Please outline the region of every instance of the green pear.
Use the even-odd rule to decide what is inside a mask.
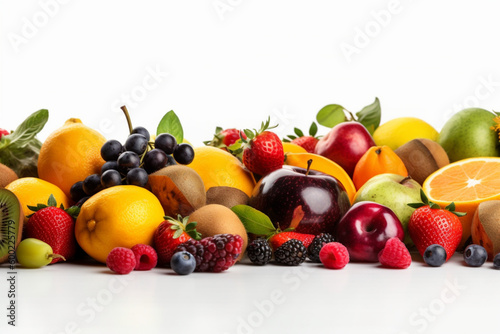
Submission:
[[[446,123],[443,127],[439,135],[438,142],[445,150],[451,162],[454,162],[463,159],[475,157],[495,157],[500,156],[499,138],[495,131],[492,127],[496,125],[494,119],[496,115],[493,113],[484,109],[476,108],[467,108],[453,115]]]
[[[405,235],[405,244],[410,248],[413,244],[408,232],[408,224],[414,209],[407,205],[409,203],[421,203],[420,191],[421,187],[419,183],[409,177],[405,177],[397,174],[386,173],[377,175],[368,180],[356,193],[353,204],[362,201],[372,201],[389,207],[396,215],[399,219],[403,227]]]

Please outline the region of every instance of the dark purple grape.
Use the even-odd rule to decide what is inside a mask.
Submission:
[[[118,157],[122,152],[123,148],[122,144],[118,141],[113,139],[106,142],[105,142],[101,148],[101,154],[102,158],[106,161],[116,161]]]
[[[174,150],[177,145],[177,141],[176,141],[175,137],[170,134],[166,133],[165,133],[158,135],[155,140],[155,148],[160,149],[166,153],[167,154],[171,154],[175,151]]]
[[[186,143],[180,143],[175,149],[173,155],[175,160],[179,163],[184,165],[188,165],[189,164],[193,161],[194,157],[194,151],[191,145],[190,145]]]
[[[71,197],[74,202],[77,202],[84,197],[87,196],[87,195],[83,189],[83,181],[79,181],[72,185],[72,186],[70,189],[70,193]]]
[[[150,134],[148,130],[146,128],[139,126],[140,127],[136,127],[132,130],[131,134],[140,134],[144,136],[145,138],[149,140],[150,138]]]
[[[140,163],[140,158],[137,153],[130,151],[125,151],[119,156],[118,161],[117,161],[120,168],[124,169],[131,168],[135,168],[139,167]]]
[[[135,185],[141,187],[145,187],[148,181],[148,175],[146,171],[144,169],[140,168],[133,168],[128,172],[126,178],[128,186],[129,185]]]
[[[172,155],[167,155],[167,161],[166,166],[178,165],[177,164],[177,163]]]
[[[126,151],[130,151],[134,152],[139,155],[141,155],[146,151],[148,144],[148,139],[146,139],[143,135],[139,134],[131,134],[127,139],[124,146],[126,150]]]
[[[101,175],[101,185],[105,188],[113,187],[114,186],[121,185],[122,183],[122,179],[121,175],[118,171],[114,170],[108,170]]]
[[[151,151],[147,152],[144,158],[144,168],[148,173],[149,174],[154,172],[164,167],[167,163],[168,159],[167,154],[163,151],[159,149],[156,148],[152,150]]]
[[[87,195],[91,196],[102,190],[102,187],[100,178],[99,174],[92,174],[87,177],[83,182],[83,189]]]
[[[102,167],[101,168],[101,176],[105,172],[109,170],[119,170],[119,166],[117,161],[109,161],[105,163],[104,163]]]

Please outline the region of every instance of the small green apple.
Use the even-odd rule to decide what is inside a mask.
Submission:
[[[396,215],[402,223],[405,234],[405,244],[409,247],[413,245],[407,229],[409,221],[414,209],[407,205],[409,203],[421,203],[420,192],[421,187],[419,183],[409,177],[405,177],[397,174],[386,173],[377,175],[368,180],[357,192],[354,199],[354,203],[365,201],[372,201],[389,207]]]
[[[499,139],[495,131],[491,128],[496,125],[494,119],[496,115],[487,110],[478,108],[467,108],[453,115],[446,123],[443,127],[439,135],[438,142],[444,149],[448,155],[450,162],[454,162],[462,159],[474,157],[487,157],[491,156],[495,157],[500,155]]]

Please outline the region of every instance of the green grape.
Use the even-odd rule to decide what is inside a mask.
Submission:
[[[24,267],[29,268],[39,268],[51,263],[53,259],[58,258],[62,258],[65,260],[61,255],[54,254],[51,246],[44,242],[40,240],[33,238],[28,238],[21,241],[18,246],[16,250],[16,254],[18,262]]]

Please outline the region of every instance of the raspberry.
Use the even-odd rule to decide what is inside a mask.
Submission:
[[[268,241],[262,238],[260,238],[253,241],[248,245],[247,250],[247,254],[251,262],[255,264],[262,265],[269,263],[272,257],[272,251]]]
[[[151,246],[142,244],[137,244],[131,248],[135,256],[136,264],[134,270],[150,270],[156,266],[158,258],[155,250]]]
[[[411,263],[411,256],[408,250],[402,241],[398,237],[394,237],[389,239],[386,243],[384,248],[379,252],[378,257],[380,263],[384,266],[390,268],[401,269],[405,269],[409,267]]]
[[[277,263],[290,266],[295,266],[299,265],[305,261],[307,254],[307,250],[303,243],[299,240],[291,239],[276,249],[275,254],[275,259]]]
[[[336,242],[331,242],[324,245],[319,253],[319,257],[321,262],[326,268],[331,269],[340,269],[344,268],[349,261],[350,260],[348,251],[346,247],[340,243]]]
[[[175,253],[182,251],[186,251],[192,254],[196,260],[196,272],[221,272],[226,270],[232,266],[235,262],[242,250],[243,240],[239,235],[225,234],[219,234],[212,237],[206,237],[199,241],[191,239],[175,248]]]
[[[126,274],[130,273],[134,269],[136,265],[136,261],[135,256],[133,251],[127,248],[121,247],[116,247],[111,250],[107,257],[106,262],[107,267],[118,274]]]
[[[317,263],[321,263],[320,259],[319,254],[323,246],[326,244],[334,241],[334,239],[332,235],[328,233],[321,233],[315,237],[310,245],[309,244],[308,251],[308,256],[311,261]]]

